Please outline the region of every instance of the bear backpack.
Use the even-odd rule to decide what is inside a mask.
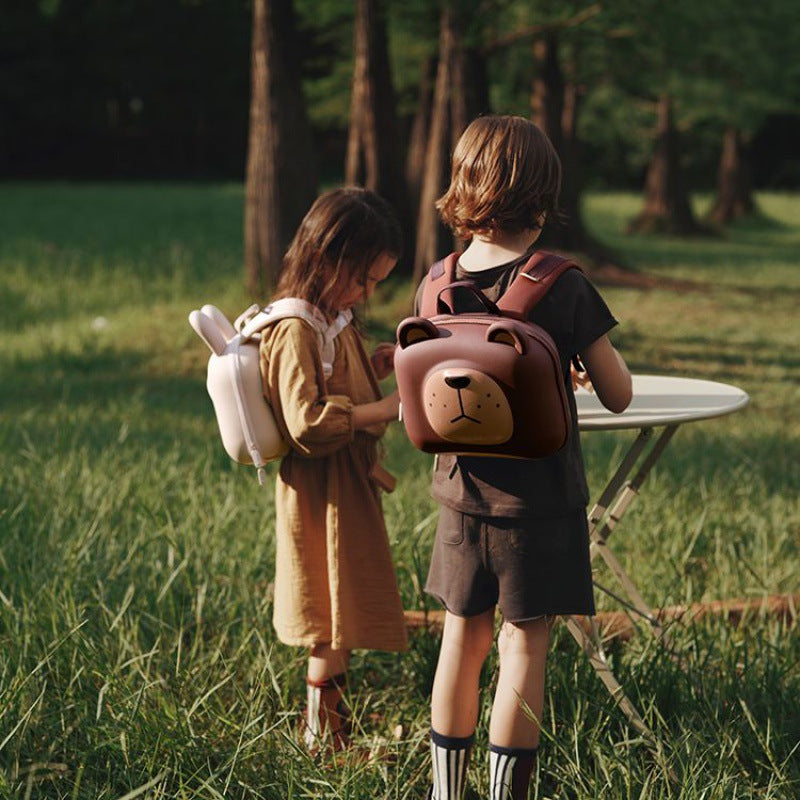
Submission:
[[[497,303],[491,302],[472,281],[454,281],[457,252],[431,266],[423,291],[420,316],[407,318],[398,325],[395,367],[401,403],[401,416],[412,444],[425,452],[527,458],[541,458],[555,453],[567,442],[571,420],[560,356],[552,339],[544,329],[527,320],[528,315],[556,281],[567,269],[579,269],[573,262],[550,253],[538,252],[525,264]],[[454,313],[442,296],[457,291],[471,292],[485,309],[481,312]]]
[[[257,469],[260,484],[264,483],[264,464],[282,457],[290,450],[278,429],[272,410],[263,394],[259,362],[259,343],[263,329],[281,319],[297,317],[308,323],[316,332],[326,378],[330,376],[334,357],[334,339],[352,319],[352,311],[343,311],[330,325],[316,306],[297,298],[285,298],[274,301],[262,311],[258,305],[251,306],[232,324],[219,309],[212,305],[205,305],[189,314],[189,323],[211,350],[207,374],[207,389],[212,401],[224,448],[233,460],[243,464],[253,464]]]

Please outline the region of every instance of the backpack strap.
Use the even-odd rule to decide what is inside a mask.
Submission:
[[[428,273],[424,284],[419,313],[422,317],[429,318],[437,315],[437,298],[441,289],[454,281],[459,253],[454,252],[433,264]]]
[[[309,324],[316,333],[322,361],[324,375],[327,379],[332,373],[335,350],[334,340],[352,320],[354,313],[349,309],[340,312],[332,323],[329,323],[320,310],[312,304],[299,298],[282,298],[274,301],[262,310],[247,319],[237,318],[237,326],[243,339],[255,339],[268,326],[280,320],[290,318],[300,318]]]
[[[544,251],[539,251],[534,254],[520,271],[497,303],[501,311],[526,318],[531,311],[543,298],[559,277],[569,269],[581,269],[572,260]]]

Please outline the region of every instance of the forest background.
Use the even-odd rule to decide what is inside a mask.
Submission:
[[[409,244],[403,266],[417,274],[451,243],[435,219],[432,202],[446,184],[449,151],[470,118],[492,111],[530,116],[545,129],[561,154],[565,175],[562,203],[567,223],[551,231],[549,245],[584,251],[600,264],[620,261],[585,233],[580,200],[585,188],[646,188],[643,208],[631,228],[692,234],[704,231],[687,202],[689,191],[717,189],[709,219],[720,224],[754,211],[753,188],[794,188],[800,180],[800,163],[795,144],[800,137],[798,41],[792,3],[782,0],[745,4],[730,0],[707,3],[616,0],[612,3],[488,0],[334,2],[321,0],[123,0],[111,4],[84,0],[5,0],[0,50],[5,55],[0,90],[4,121],[0,134],[0,176],[80,178],[247,179],[246,254],[249,288],[255,294],[273,284],[285,244],[321,185],[360,182],[386,195],[401,215]]]

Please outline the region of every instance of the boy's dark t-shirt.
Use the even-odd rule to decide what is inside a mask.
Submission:
[[[529,319],[546,330],[553,339],[559,352],[572,421],[571,432],[565,445],[554,455],[540,459],[514,459],[494,457],[439,455],[430,493],[441,504],[469,514],[492,517],[547,517],[560,516],[584,508],[588,502],[588,492],[578,432],[576,405],[570,375],[570,359],[618,323],[598,292],[580,271],[572,269],[564,273],[530,314]],[[486,270],[471,273],[458,264],[455,278],[474,282],[490,300],[498,300],[531,256],[529,252],[517,260]],[[455,291],[452,301],[456,312],[481,311],[478,301],[467,293]],[[420,308],[424,280],[417,293],[414,309]]]

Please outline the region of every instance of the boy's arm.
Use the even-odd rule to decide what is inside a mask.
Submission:
[[[591,380],[595,392],[604,406],[614,413],[621,413],[629,406],[632,396],[632,384],[630,372],[624,360],[612,345],[607,335],[602,335],[579,354]]]

